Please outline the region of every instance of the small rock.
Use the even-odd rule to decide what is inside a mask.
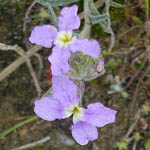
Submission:
[[[75,141],[71,138],[64,134],[56,132],[56,137],[60,143],[66,146],[73,146],[75,143]]]

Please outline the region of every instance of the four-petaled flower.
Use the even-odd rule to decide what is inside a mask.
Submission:
[[[77,93],[77,87],[68,77],[62,76],[54,76],[52,79],[53,95],[48,97],[44,97],[39,100],[36,101],[34,110],[36,114],[42,118],[42,119],[50,121],[53,121],[57,119],[62,119],[67,118],[73,115],[72,135],[77,142],[81,145],[85,145],[90,141],[96,140],[98,138],[98,134],[97,127],[102,127],[107,124],[112,123],[115,121],[116,111],[105,107],[100,103],[99,102],[91,104],[88,105],[87,109],[85,109],[79,106],[79,99]]]
[[[54,75],[62,75],[68,72],[70,68],[69,63],[68,65],[68,60],[70,57],[72,52],[73,53],[79,51],[94,58],[98,58],[99,55],[101,50],[99,45],[97,41],[95,40],[90,41],[86,39],[79,40],[75,35],[74,37],[72,30],[77,29],[79,28],[80,24],[80,19],[77,15],[77,13],[78,7],[75,5],[71,7],[66,7],[61,10],[60,15],[58,19],[58,32],[57,30],[54,26],[48,25],[36,26],[33,30],[29,39],[31,43],[41,45],[47,48],[51,48],[53,43],[55,45],[53,48],[52,54],[50,55],[48,59],[51,63],[51,68],[53,76]]]

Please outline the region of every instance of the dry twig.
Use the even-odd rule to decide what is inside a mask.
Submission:
[[[147,55],[145,59],[144,59],[141,67],[134,75],[130,80],[124,89],[125,89],[125,90],[129,88],[132,83],[137,77],[141,71],[144,67],[147,61],[148,56]]]
[[[142,75],[141,79],[139,80],[134,94],[131,106],[131,110],[133,110],[136,100],[136,96],[137,97],[140,85],[142,82],[144,78],[148,73],[150,70],[150,66],[148,66],[148,67],[144,73]],[[149,61],[149,53],[146,55],[146,58],[144,58],[144,63],[143,67],[144,67],[147,61],[148,59]],[[150,46],[148,46],[146,51],[149,52],[150,49]]]
[[[39,65],[40,65],[38,73],[38,77],[40,78],[42,71],[43,67],[44,69],[43,62],[41,55],[37,53],[34,54],[34,55],[39,61]]]
[[[17,148],[13,148],[12,150],[21,150],[30,149],[36,147],[45,143],[49,141],[50,140],[50,136],[49,136],[42,138],[42,139],[32,143],[28,144],[22,146]]]
[[[43,47],[41,46],[36,45],[31,48],[26,52],[25,51],[25,56],[21,56],[13,62],[7,67],[0,72],[0,81],[1,81],[9,75],[14,71],[21,65],[24,63],[25,63],[26,59],[31,57],[32,56]]]
[[[117,38],[117,40],[121,38],[125,35],[134,30],[138,28],[142,28],[144,26],[142,25],[136,25],[130,28],[126,31],[120,34],[119,35]]]
[[[0,49],[5,50],[13,50],[26,59],[26,61],[27,67],[28,67],[34,82],[38,95],[39,98],[41,95],[41,90],[38,79],[37,78],[34,70],[31,63],[30,59],[26,57],[26,54],[23,49],[16,45],[14,46],[12,46],[0,43]]]
[[[36,3],[34,0],[28,8],[25,14],[24,22],[23,27],[23,32],[26,33],[26,26],[29,21],[29,15],[33,7]]]
[[[141,114],[140,113],[140,109],[135,115],[135,120],[128,130],[125,136],[126,137],[128,138],[134,130],[140,118]]]

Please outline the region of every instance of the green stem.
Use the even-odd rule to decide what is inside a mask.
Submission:
[[[145,10],[146,18],[149,19],[149,0],[145,0]]]
[[[23,121],[17,124],[12,127],[11,127],[0,134],[0,139],[4,138],[6,136],[17,129],[18,128],[26,124],[35,120],[39,118],[40,117],[33,115],[35,116],[32,116],[26,120]]]

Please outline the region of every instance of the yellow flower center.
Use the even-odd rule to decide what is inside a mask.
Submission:
[[[73,115],[73,122],[75,123],[80,120],[80,119],[83,115],[83,108],[82,108],[78,106],[72,106],[71,109],[67,110],[66,109],[67,116],[69,116]]]
[[[72,34],[72,32],[70,31],[61,31],[63,32],[59,32],[56,39],[55,44],[58,44],[62,47],[68,47],[69,44],[73,42],[74,42],[75,38]]]
[[[81,112],[80,108],[75,106],[72,111],[74,115],[77,114],[81,113]]]

